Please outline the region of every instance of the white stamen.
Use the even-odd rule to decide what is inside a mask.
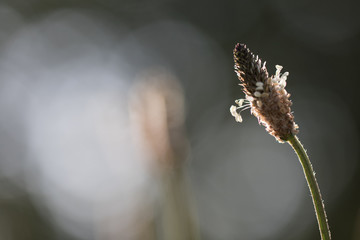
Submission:
[[[284,72],[286,73],[281,74],[281,71],[283,67],[279,65],[276,65],[276,72],[274,76],[272,77],[271,81],[275,84],[280,88],[284,89],[286,85],[287,76],[289,75],[289,72]]]
[[[276,66],[276,70],[275,77],[280,77],[280,73],[283,68],[281,65],[276,65],[275,68]]]
[[[261,82],[256,82],[256,87],[257,85],[256,90],[263,90],[263,85],[265,85]]]
[[[234,119],[238,122],[242,122],[242,118],[241,116],[237,111],[237,107],[233,105],[230,107],[230,109],[231,115],[236,118]]]
[[[257,91],[254,93],[255,98],[256,97],[260,97],[261,95],[261,93]]]
[[[281,76],[279,84],[284,88],[285,88],[286,84],[287,77],[289,74],[289,72],[284,72],[286,73],[282,74],[282,76]]]
[[[250,108],[251,108],[251,107],[250,103],[249,105],[243,106],[245,107],[241,109],[240,112],[241,112]]]
[[[265,84],[262,82],[256,82],[256,86],[261,87]]]
[[[235,103],[240,107],[242,107],[243,103],[244,103],[245,99],[237,99],[239,100],[235,100]]]
[[[237,112],[236,113],[237,107],[233,105],[231,105],[230,110],[231,114],[234,116]]]

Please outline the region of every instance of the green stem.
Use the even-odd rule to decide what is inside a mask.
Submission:
[[[290,144],[297,154],[303,168],[304,173],[310,190],[314,206],[319,227],[321,238],[323,240],[331,240],[331,235],[323,202],[318,184],[316,180],[314,172],[310,161],[308,157],[304,148],[297,137],[292,134],[287,140],[289,144]]]

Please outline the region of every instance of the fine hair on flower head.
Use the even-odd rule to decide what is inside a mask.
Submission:
[[[240,112],[246,109],[250,108],[252,114],[258,118],[259,123],[265,126],[267,131],[272,135],[280,142],[286,141],[291,135],[298,134],[297,126],[294,121],[294,117],[291,111],[291,107],[292,103],[289,99],[290,95],[285,89],[288,72],[281,74],[282,66],[276,64],[276,70],[275,75],[269,77],[267,69],[265,65],[258,56],[256,56],[243,44],[238,43],[235,47],[233,53],[235,65],[235,71],[241,83],[242,89],[245,94],[245,99],[241,99],[234,101],[238,106],[230,106],[230,113],[234,116],[236,121],[241,122],[242,120]]]

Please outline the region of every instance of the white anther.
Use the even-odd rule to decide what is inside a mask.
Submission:
[[[279,85],[281,88],[285,88],[286,86],[286,80],[282,79],[281,79],[279,83]]]
[[[265,84],[262,82],[256,82],[256,86],[261,87]]]
[[[248,95],[246,95],[246,100],[250,102],[252,102],[254,99],[252,96]]]
[[[261,93],[257,91],[254,93],[255,98],[256,97],[260,97],[261,95]]]
[[[241,116],[237,111],[237,107],[233,105],[230,107],[230,109],[231,115],[236,118],[234,119],[238,122],[242,122],[242,118]]]
[[[242,106],[245,100],[246,99],[240,99],[239,101],[239,105]]]
[[[276,77],[280,77],[280,73],[283,68],[281,65],[276,65],[275,68],[276,66],[276,71],[275,75]]]
[[[235,103],[240,107],[242,107],[243,104],[245,99],[237,99],[239,100],[235,100]]]
[[[287,77],[289,74],[289,72],[285,72],[285,74],[284,72],[280,78],[279,85],[284,88],[286,87],[286,83]]]
[[[230,111],[233,116],[238,113],[236,111],[237,109],[237,107],[233,105],[231,105],[230,110]]]
[[[256,87],[257,85],[256,90],[263,90],[263,87],[264,83],[260,82],[256,82]]]

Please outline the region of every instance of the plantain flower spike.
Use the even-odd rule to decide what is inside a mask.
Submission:
[[[290,107],[292,103],[289,99],[290,95],[285,89],[288,72],[281,74],[282,66],[276,64],[276,70],[275,75],[270,77],[265,66],[266,62],[262,63],[261,59],[256,56],[243,44],[237,43],[233,52],[235,65],[234,67],[246,97],[235,101],[238,106],[231,106],[230,111],[237,122],[241,122],[242,120],[240,112],[249,108],[251,109],[251,113],[258,118],[259,123],[266,127],[266,130],[280,142],[286,141],[290,136],[298,133],[298,126],[295,124],[293,115]]]

